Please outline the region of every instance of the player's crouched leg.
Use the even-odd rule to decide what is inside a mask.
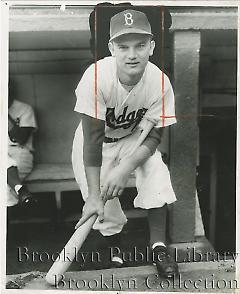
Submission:
[[[150,237],[150,247],[152,250],[153,263],[156,265],[159,275],[165,278],[169,278],[174,276],[178,274],[178,266],[176,262],[173,257],[171,257],[170,253],[166,245],[166,227],[167,209],[167,205],[156,208],[148,209],[148,218]]]
[[[148,217],[150,236],[150,247],[152,248],[153,260],[157,268],[159,275],[167,278],[178,274],[178,266],[175,260],[171,256],[166,244],[166,228],[167,206],[177,200],[171,184],[170,175],[167,167],[163,162],[160,152],[156,151],[154,155],[149,158],[144,164],[136,170],[136,183],[138,194],[134,201],[134,206],[149,210],[148,211]]]
[[[105,238],[109,248],[110,248],[111,253],[109,256],[109,268],[118,268],[123,267],[124,263],[124,262],[121,256],[114,251],[113,249],[118,249],[118,251],[120,251],[121,245],[121,233],[120,233],[109,236],[105,236]]]
[[[156,265],[157,269],[159,275],[165,278],[170,278],[179,274],[178,265],[177,263],[171,255],[168,249],[165,245],[166,244],[158,245],[156,243],[156,246],[152,248],[152,250],[154,258],[154,264]]]

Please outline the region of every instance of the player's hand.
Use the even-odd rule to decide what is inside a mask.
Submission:
[[[121,196],[126,185],[129,177],[131,173],[130,169],[124,165],[119,164],[118,166],[111,170],[110,174],[104,183],[103,186],[101,193],[101,198],[105,201]]]
[[[83,224],[92,216],[97,213],[99,222],[103,222],[104,220],[104,203],[102,199],[98,196],[99,197],[88,197],[87,201],[86,201],[84,206],[83,209],[82,217],[81,218],[76,225],[75,228],[76,229],[78,228]]]

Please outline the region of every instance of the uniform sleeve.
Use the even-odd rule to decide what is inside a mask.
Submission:
[[[103,89],[101,79],[102,79],[98,69],[95,75],[95,63],[86,70],[75,91],[77,99],[76,104],[74,110],[80,113],[85,114],[91,117],[105,121],[106,107],[103,97]]]
[[[30,127],[37,128],[37,125],[35,116],[33,108],[29,105],[25,105],[24,110],[21,115],[20,118],[19,127]]]
[[[164,93],[162,96],[162,91],[161,87],[157,87],[157,90],[151,94],[149,95],[153,95],[153,103],[151,104],[144,117],[147,119],[156,123],[156,127],[163,127],[171,125],[175,123],[176,123],[175,111],[175,107],[174,94],[171,84],[167,76],[165,74],[164,76]]]
[[[160,144],[163,131],[163,128],[158,128],[154,127],[150,132],[142,144],[149,148],[151,154],[154,154],[159,144]]]
[[[99,120],[83,114],[81,116],[82,121],[83,133],[84,137],[83,152],[83,157],[84,165],[87,166],[101,166],[102,164],[102,147],[105,135],[105,125],[104,121]]]

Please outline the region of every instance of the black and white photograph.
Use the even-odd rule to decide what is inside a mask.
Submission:
[[[27,290],[42,293],[46,290],[106,293],[184,292],[225,293],[239,292],[240,287],[238,263],[240,250],[238,239],[238,176],[238,148],[239,110],[237,106],[239,65],[238,61],[239,13],[239,1],[107,1],[58,1],[10,0],[1,2],[1,55],[0,59],[1,77],[0,129],[1,179],[1,291],[15,293]]]

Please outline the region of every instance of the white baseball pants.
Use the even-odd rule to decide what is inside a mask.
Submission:
[[[176,199],[171,183],[169,172],[167,166],[163,163],[160,151],[156,151],[143,165],[137,168],[135,172],[136,180],[137,195],[134,201],[134,207],[146,209],[161,207],[167,204],[173,203]],[[119,161],[130,153],[140,133],[136,132],[134,134],[129,136],[114,143],[103,143],[103,156],[101,172],[101,187],[108,174],[114,166],[118,165]],[[107,201],[104,208],[104,221],[102,224],[97,220],[93,227],[93,229],[99,230],[104,236],[112,235],[120,232],[127,221],[125,214],[123,212],[118,198],[114,198],[114,199]],[[80,123],[76,131],[73,143],[72,158],[73,169],[77,183],[78,183],[84,200],[88,197],[88,190],[83,160],[83,140],[82,125]]]
[[[33,167],[33,156],[31,152],[30,151],[19,146],[8,146],[8,168],[12,166],[13,166],[17,167],[19,175],[19,178],[22,180],[30,173]],[[16,193],[8,184],[7,191],[7,206],[13,206],[17,204],[18,202],[18,198]]]

